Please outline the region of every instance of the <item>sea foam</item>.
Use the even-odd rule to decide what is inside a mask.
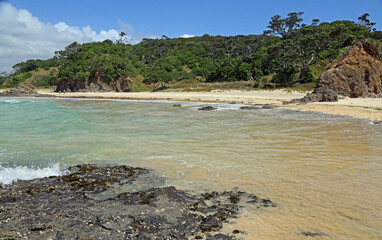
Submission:
[[[6,99],[0,99],[0,103],[9,104],[14,104],[22,102],[14,99],[4,100]]]
[[[28,180],[52,176],[58,176],[62,175],[67,174],[67,171],[61,171],[58,164],[52,165],[54,166],[43,168],[35,168],[24,166],[9,167],[0,165],[0,184],[2,184],[6,185],[11,184],[15,181],[20,180]]]

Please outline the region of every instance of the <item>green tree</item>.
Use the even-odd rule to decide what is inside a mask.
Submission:
[[[280,35],[284,37],[292,30],[300,27],[303,20],[301,17],[303,13],[304,12],[293,12],[288,14],[288,17],[284,18],[280,18],[282,17],[278,14],[273,16],[269,22],[269,25],[266,27],[270,29],[265,31],[264,32],[265,35]]]
[[[358,18],[358,24],[366,27],[370,30],[371,30],[375,31],[376,29],[372,27],[377,23],[372,22],[368,19],[370,15],[368,14],[370,13],[365,13],[359,17]]]

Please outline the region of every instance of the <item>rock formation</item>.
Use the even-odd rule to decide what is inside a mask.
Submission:
[[[332,101],[337,101],[339,96],[355,98],[358,97],[382,97],[382,63],[378,59],[380,53],[378,49],[365,40],[363,40],[358,42],[339,60],[334,63],[319,77],[317,86],[313,93],[307,95],[302,99],[297,101],[301,102]]]
[[[16,89],[8,90],[10,91],[5,91],[0,93],[0,96],[9,97],[48,97],[49,95],[38,94],[35,88],[31,83],[23,82],[18,85]]]
[[[119,79],[113,82],[107,83],[109,82],[104,81],[104,76],[100,70],[96,75],[94,81],[86,80],[74,80],[72,79],[68,80],[64,80],[59,83],[56,89],[56,92],[61,91],[67,91],[78,92],[76,91],[85,92],[111,91],[120,92],[131,92],[131,84],[133,80],[129,78]]]
[[[37,92],[33,84],[26,82],[22,82],[24,83],[20,83],[17,87],[17,91],[21,92],[19,93],[32,94],[36,94]]]
[[[220,233],[224,223],[231,221],[239,216],[239,211],[250,205],[252,209],[261,209],[278,207],[275,203],[268,199],[261,198],[253,194],[240,191],[208,192],[197,195],[177,189],[172,186],[166,186],[166,180],[161,187],[153,187],[153,179],[158,179],[153,173],[146,169],[123,166],[111,166],[79,165],[70,168],[68,174],[63,176],[43,178],[26,181],[18,181],[10,185],[0,186],[0,207],[1,239],[233,239],[238,239],[234,236]],[[245,233],[242,229],[236,229],[231,233],[236,234]]]
[[[205,111],[210,111],[218,109],[212,106],[203,106],[205,107],[198,108],[198,110]]]

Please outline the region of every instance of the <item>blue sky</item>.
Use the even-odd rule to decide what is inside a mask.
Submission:
[[[271,17],[276,14],[286,17],[289,12],[304,12],[303,18],[305,23],[310,24],[312,19],[317,18],[322,21],[347,20],[357,21],[358,17],[365,13],[369,13],[371,22],[377,22],[376,28],[382,31],[382,0],[286,0],[264,0],[260,1],[240,0],[195,0],[191,1],[181,0],[101,0],[67,0],[63,1],[51,0],[0,0],[0,73],[4,71],[11,72],[13,64],[30,59],[46,59],[52,57],[55,51],[64,49],[68,45],[75,41],[80,43],[98,41],[102,41],[106,39],[117,40],[121,31],[125,32],[131,44],[137,43],[143,38],[157,38],[165,35],[171,38],[185,36],[200,36],[204,34],[230,36],[234,35],[261,34],[266,28]]]
[[[149,35],[166,35],[170,37],[178,37],[184,34],[201,35],[206,34],[215,35],[260,34],[266,27],[271,17],[276,14],[285,16],[290,12],[304,12],[303,18],[309,24],[314,17],[323,21],[344,20],[352,20],[356,21],[359,16],[366,12],[370,13],[370,20],[377,23],[377,27],[380,31],[382,24],[382,0],[291,0],[264,0],[260,1],[240,0],[143,0],[139,1],[119,0],[67,0],[63,1],[41,0],[13,0],[7,1],[17,8],[25,8],[42,21],[54,24],[62,21],[70,25],[81,27],[89,25],[96,31],[111,29],[121,30],[118,21],[133,25],[134,31]]]

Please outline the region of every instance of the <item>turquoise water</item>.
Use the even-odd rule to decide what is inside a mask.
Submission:
[[[373,125],[371,121],[317,113],[277,110],[241,111],[238,105],[214,104],[219,110],[207,112],[196,110],[206,103],[181,102],[182,108],[172,107],[173,102],[158,101],[102,100],[19,98],[1,98],[0,103],[0,182],[8,184],[15,180],[62,174],[68,166],[84,163],[111,164],[124,164],[149,168],[167,179],[165,184],[195,192],[238,188],[270,199],[278,204],[278,208],[259,211],[245,210],[241,218],[224,227],[228,233],[232,227],[244,230],[249,233],[241,237],[251,239],[300,239],[299,231],[304,230],[326,233],[321,239],[382,239],[382,125]]]

